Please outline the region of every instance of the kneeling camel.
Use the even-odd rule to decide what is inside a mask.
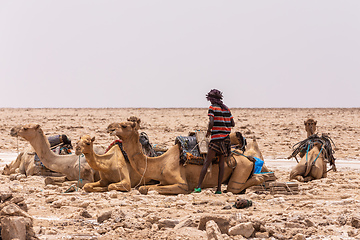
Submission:
[[[19,136],[23,138],[29,142],[39,157],[44,166],[49,169],[55,172],[62,173],[66,177],[47,177],[45,180],[45,184],[58,184],[63,182],[67,180],[70,181],[78,181],[80,177],[82,180],[79,184],[80,188],[86,183],[97,181],[99,178],[99,173],[91,168],[84,158],[80,158],[80,167],[79,164],[79,157],[75,155],[57,155],[50,149],[50,145],[42,130],[38,124],[28,124],[24,125],[19,125],[11,129],[10,136]],[[78,175],[80,170],[80,176]]]
[[[327,162],[332,163],[334,170],[335,163],[335,159],[333,156],[333,151],[331,145],[332,141],[329,136],[324,134],[320,137],[314,134],[309,137],[303,141],[298,143],[296,148],[292,154],[289,158],[296,157],[296,155],[300,153],[301,157],[302,157],[300,161],[292,170],[290,174],[290,180],[295,179],[301,182],[305,182],[313,180],[327,177]]]
[[[100,179],[99,181],[92,183],[86,183],[83,188],[86,192],[101,192],[114,190],[121,191],[130,191],[132,187],[145,183],[139,174],[132,168],[130,164],[125,158],[119,146],[115,144],[108,152],[102,155],[99,155],[94,152],[93,145],[95,137],[92,138],[88,135],[83,135],[77,143],[75,149],[75,154],[78,155],[84,154],[87,162],[93,169],[99,171]]]
[[[197,184],[202,165],[196,165],[188,164],[184,166],[179,163],[180,159],[180,153],[179,146],[175,145],[162,155],[157,157],[148,157],[143,154],[141,146],[139,142],[139,134],[136,128],[136,123],[127,122],[110,124],[107,130],[111,135],[115,135],[122,139],[124,149],[128,155],[131,166],[147,179],[152,179],[161,182],[156,185],[152,185],[142,186],[139,188],[140,192],[146,194],[149,190],[154,190],[162,194],[181,194],[190,193]],[[234,193],[239,193],[248,187],[260,184],[264,181],[264,176],[261,174],[252,175],[254,167],[254,163],[244,156],[240,154],[231,155],[235,160],[234,168],[230,167],[225,164],[224,178],[224,182],[228,182],[228,186],[227,190]],[[205,188],[213,187],[217,185],[218,168],[212,168],[211,172],[205,176],[202,187]],[[261,153],[255,147],[251,153],[261,158]],[[255,140],[255,145],[257,145]],[[245,150],[245,155],[247,154]]]

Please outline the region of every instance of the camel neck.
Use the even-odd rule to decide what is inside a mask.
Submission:
[[[39,132],[34,138],[29,141],[32,146],[35,150],[36,153],[42,161],[44,159],[48,160],[53,158],[52,157],[56,156],[54,152],[50,149],[50,145],[45,135]]]
[[[39,157],[44,166],[49,169],[56,172],[62,172],[64,171],[64,167],[66,168],[71,164],[67,162],[69,161],[72,162],[74,156],[70,155],[65,155],[63,156],[57,155],[50,149],[50,145],[47,139],[43,133],[42,132],[38,132],[36,136],[30,140],[29,141],[36,153]],[[58,163],[61,162],[61,164]]]
[[[127,139],[127,141],[123,140],[123,146],[124,150],[127,154],[128,155],[131,166],[139,173],[146,176],[146,172],[145,172],[149,166],[149,162],[148,161],[149,157],[145,156],[145,155],[142,150],[141,145],[139,141],[139,137],[135,135],[135,137]]]
[[[109,152],[109,153],[103,155],[99,155],[94,152],[93,148],[90,149],[92,150],[87,153],[83,153],[85,156],[86,160],[92,169],[99,171],[104,171],[108,170],[108,168],[105,162],[110,157],[108,156],[114,155]]]

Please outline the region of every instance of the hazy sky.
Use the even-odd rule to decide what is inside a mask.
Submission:
[[[107,1],[75,0],[71,1],[25,0],[0,0],[0,78],[2,89],[0,96],[0,107],[209,107],[204,95],[212,88],[217,88],[224,92],[224,102],[230,107],[360,107],[360,1],[321,0],[283,1],[266,0],[262,1],[218,1],[207,0],[185,1],[154,0],[124,1],[119,0]]]

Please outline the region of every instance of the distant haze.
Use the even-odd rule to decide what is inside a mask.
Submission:
[[[311,0],[297,1],[239,1],[215,1],[209,0],[187,1],[156,1],[152,0],[128,1],[97,1],[87,0],[65,1],[31,1],[0,1],[0,77],[2,89],[0,96],[0,107],[152,107],[156,108],[171,107],[206,107],[210,104],[205,100],[205,94],[214,87],[224,92],[224,102],[230,107],[360,107],[360,1]]]

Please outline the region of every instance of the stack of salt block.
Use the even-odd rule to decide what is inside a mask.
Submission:
[[[275,183],[276,179],[274,172],[267,172],[265,173],[258,173],[263,175],[265,179],[265,182],[261,184],[256,186],[251,186],[253,187],[249,188],[257,192],[266,192],[270,190],[270,184]]]
[[[296,182],[274,182],[269,184],[270,189],[270,193],[273,195],[281,194],[284,195],[294,195],[299,194],[299,184]]]

